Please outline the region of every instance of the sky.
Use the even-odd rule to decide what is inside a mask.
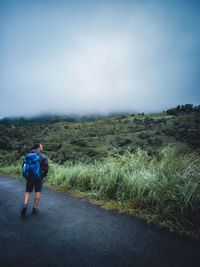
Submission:
[[[195,105],[200,105],[200,1],[190,0],[159,0],[114,0],[101,1],[79,0],[74,1],[50,0],[0,0],[0,117],[9,116],[30,116],[45,113],[77,114],[81,115],[98,113],[103,114],[118,112],[157,112],[181,104],[191,103]]]

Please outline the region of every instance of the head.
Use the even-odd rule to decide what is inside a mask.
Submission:
[[[34,149],[37,149],[38,151],[43,152],[43,148],[42,144],[38,143],[36,144],[34,144]]]

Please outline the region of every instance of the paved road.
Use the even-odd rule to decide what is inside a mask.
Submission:
[[[80,267],[84,266],[91,267],[102,267],[106,266],[123,267],[129,266],[133,267],[154,266],[186,267],[200,266],[200,243],[159,228],[153,225],[149,225],[143,220],[114,212],[104,210],[83,200],[75,198],[65,193],[44,188],[40,205],[40,211],[38,215],[32,215],[31,210],[33,202],[33,194],[31,197],[28,218],[20,218],[20,212],[24,187],[24,181],[14,179],[0,176],[0,247],[0,267],[16,266],[20,267],[27,266],[39,266],[52,267],[59,266]]]

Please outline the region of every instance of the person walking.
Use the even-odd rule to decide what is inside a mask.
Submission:
[[[38,205],[40,198],[40,194],[42,190],[44,177],[46,177],[48,173],[48,161],[47,157],[43,154],[43,147],[41,143],[36,143],[38,144],[35,144],[31,153],[27,154],[25,158],[30,157],[30,156],[35,159],[31,162],[27,160],[28,161],[25,160],[22,166],[23,171],[23,175],[26,179],[26,187],[24,197],[24,203],[21,212],[21,216],[24,217],[26,216],[28,206],[28,202],[32,191],[33,191],[33,187],[35,189],[35,193],[34,204],[32,211],[32,213],[36,215],[38,212]],[[34,165],[37,161],[38,159],[38,166],[37,170],[39,174],[38,175],[37,179],[33,179],[34,173],[35,172],[30,169],[35,167],[34,166]]]

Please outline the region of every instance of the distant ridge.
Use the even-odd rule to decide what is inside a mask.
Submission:
[[[128,115],[133,113],[123,112],[124,113],[120,112],[120,113],[115,112],[117,113],[112,113],[104,115],[100,114],[84,115],[79,115],[73,114],[69,115],[59,114],[45,114],[27,117],[23,116],[15,117],[10,116],[6,117],[1,117],[0,119],[0,123],[13,123],[11,122],[20,123],[47,123],[64,122],[62,121],[71,122],[90,121],[94,120],[108,117],[113,116],[111,117],[119,116]]]
[[[50,113],[46,113],[40,114],[33,116],[16,116],[0,117],[0,123],[4,124],[9,123],[41,123],[53,123],[66,121],[67,122],[92,121],[98,119],[120,116],[137,115],[145,115],[144,112],[130,112],[126,111],[128,112],[113,112],[106,114],[95,113],[91,114],[85,114],[81,115],[75,114],[68,114]],[[148,114],[154,114],[162,112],[166,112],[169,115],[175,115],[175,116],[181,113],[196,112],[200,113],[200,105],[195,106],[192,104],[186,104],[182,105],[179,105],[175,107],[167,109],[166,111],[152,112]]]

